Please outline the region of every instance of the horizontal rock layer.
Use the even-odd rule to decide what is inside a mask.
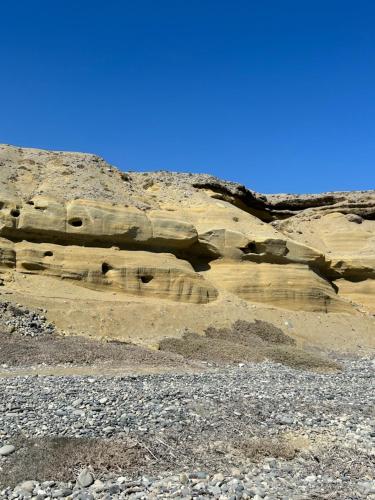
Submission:
[[[0,269],[5,269],[13,268],[20,273],[44,275],[72,281],[80,285],[96,289],[116,291],[138,296],[201,304],[205,304],[217,298],[217,291],[210,283],[201,276],[194,272],[189,263],[180,260],[169,254],[150,254],[149,252],[125,251],[110,249],[86,248],[74,246],[64,246],[49,244],[22,242],[13,245],[12,258],[0,253]],[[0,244],[5,244],[3,239]]]
[[[21,200],[0,200],[0,235],[16,239],[24,238],[37,241],[50,240],[68,244],[74,242],[84,244],[92,243],[101,246],[105,244],[138,246],[142,244],[175,249],[187,247],[198,241],[198,237],[195,227],[184,221],[168,218],[167,214],[157,213],[152,216],[132,207],[123,207],[85,200],[76,200],[65,203],[46,197],[36,197],[25,202]]]
[[[290,264],[286,265],[267,263],[246,262],[238,263],[222,261],[213,264],[211,270],[207,273],[210,279],[219,289],[223,288],[240,297],[251,302],[262,303],[284,308],[316,312],[350,312],[351,308],[348,304],[337,297],[335,290],[329,282],[322,278],[305,265],[301,264]]]

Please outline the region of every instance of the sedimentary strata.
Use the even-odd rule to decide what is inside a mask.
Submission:
[[[141,173],[121,172],[96,156],[77,153],[64,153],[0,146],[0,271],[52,277],[99,290],[112,290],[124,294],[198,304],[206,304],[216,301],[224,292],[249,302],[287,309],[315,312],[354,312],[353,302],[370,311],[374,311],[375,245],[375,195],[373,191],[353,193],[327,193],[320,195],[261,195],[238,184],[219,180],[211,176],[162,172]]]

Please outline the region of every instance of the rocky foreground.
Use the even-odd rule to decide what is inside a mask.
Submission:
[[[368,358],[355,360],[342,359],[342,372],[321,374],[297,370],[268,362],[217,369],[196,374],[176,375],[172,374],[117,377],[17,377],[0,379],[0,498],[46,498],[108,499],[193,498],[242,499],[350,499],[375,498],[375,420],[374,361]]]

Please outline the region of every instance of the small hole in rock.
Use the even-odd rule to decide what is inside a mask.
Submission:
[[[44,251],[44,256],[47,257],[51,257],[53,256],[53,252],[51,251],[46,251],[45,253]]]
[[[140,276],[140,279],[142,283],[149,283],[153,278],[153,276],[149,275],[142,275],[144,276]]]
[[[20,216],[20,211],[17,209],[12,209],[11,212],[11,216],[15,217],[16,218]]]
[[[69,222],[70,225],[74,227],[81,227],[83,225],[83,221],[82,220],[77,218],[78,219],[71,219]]]
[[[257,246],[255,242],[251,242],[247,244],[246,247],[240,248],[240,249],[244,254],[255,253],[255,254],[260,253],[257,248]]]
[[[30,200],[28,201],[27,202],[28,205],[34,206],[34,201]]]
[[[113,269],[114,268],[107,263],[103,263],[102,266],[102,272],[103,274],[107,274],[109,271]]]

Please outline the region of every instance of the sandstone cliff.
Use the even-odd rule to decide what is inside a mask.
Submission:
[[[286,324],[297,339],[329,347],[345,346],[349,348],[374,346],[375,280],[375,192],[327,193],[320,195],[261,195],[242,186],[206,175],[153,172],[148,173],[122,172],[95,155],[44,151],[2,145],[0,149],[0,270],[4,285],[2,293],[31,305],[44,305],[51,320],[65,331],[128,339],[150,344],[167,335],[179,335],[187,326],[199,332],[211,324],[222,325],[236,319],[268,318],[277,324]]]

